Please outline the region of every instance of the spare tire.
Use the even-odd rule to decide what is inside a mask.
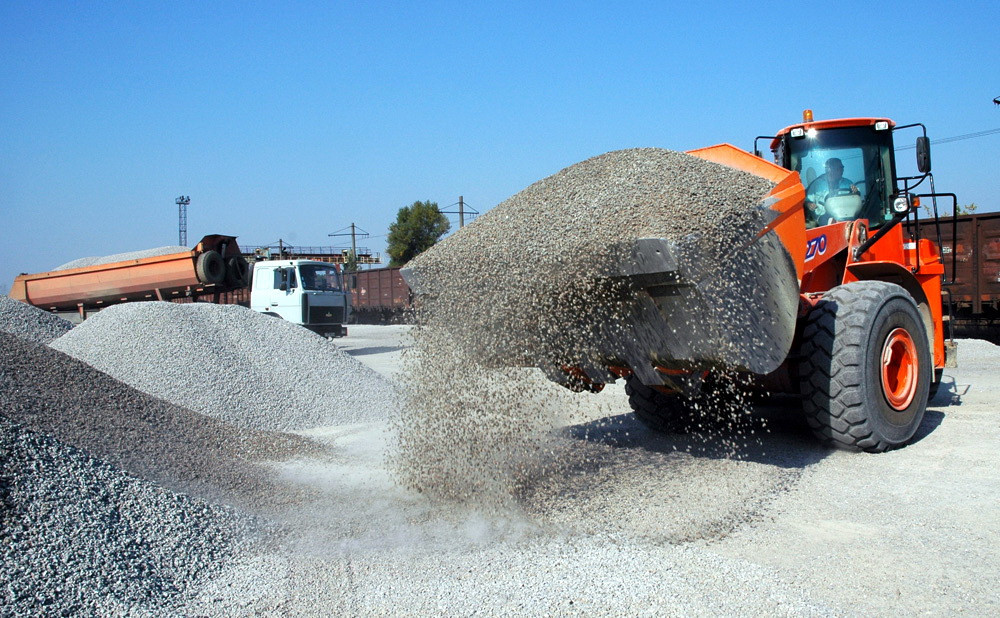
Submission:
[[[248,274],[249,268],[248,263],[242,255],[229,258],[226,262],[226,269],[225,278],[227,286],[235,288],[240,288],[247,287],[249,283],[248,278]]]
[[[226,270],[225,265],[221,256],[218,252],[212,250],[205,252],[198,256],[196,263],[196,274],[199,280],[205,284],[217,284],[223,282],[226,276]]]

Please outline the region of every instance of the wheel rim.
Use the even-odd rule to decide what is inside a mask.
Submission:
[[[913,400],[918,382],[918,360],[916,348],[912,338],[906,329],[898,328],[890,332],[884,344],[881,359],[881,371],[883,391],[887,401],[892,408],[901,411],[907,408]]]

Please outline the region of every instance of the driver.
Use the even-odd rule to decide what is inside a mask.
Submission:
[[[825,166],[826,172],[814,180],[807,189],[806,202],[807,218],[818,221],[821,225],[827,223],[829,219],[823,207],[827,198],[833,196],[846,193],[856,194],[860,193],[857,187],[851,180],[843,177],[844,166],[839,158],[834,157],[827,160]]]

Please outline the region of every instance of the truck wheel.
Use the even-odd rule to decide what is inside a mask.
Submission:
[[[862,281],[835,287],[809,312],[804,325],[800,350],[800,387],[806,419],[815,434],[826,444],[849,450],[881,452],[905,443],[914,435],[924,416],[931,382],[931,361],[927,335],[915,302],[902,287],[888,282]]]
[[[196,274],[199,280],[205,284],[216,284],[220,283],[225,279],[226,273],[225,265],[220,254],[213,250],[205,252],[198,256],[196,264]]]
[[[227,286],[235,288],[240,288],[248,286],[248,264],[245,258],[241,256],[230,257],[226,262],[226,270],[225,279]]]
[[[697,399],[677,394],[667,394],[643,384],[633,375],[626,378],[625,388],[631,408],[638,419],[650,429],[666,433],[688,433],[694,429],[700,416]]]

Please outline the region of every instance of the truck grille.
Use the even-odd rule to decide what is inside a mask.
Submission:
[[[308,324],[342,324],[344,321],[344,307],[335,307],[313,306],[308,307]]]

